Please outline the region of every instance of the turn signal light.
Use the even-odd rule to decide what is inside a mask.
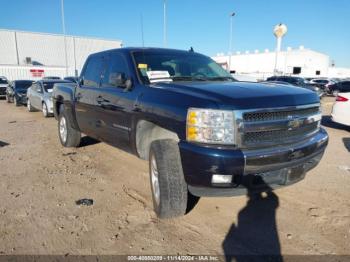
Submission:
[[[336,101],[339,102],[345,102],[349,100],[346,98],[341,96],[337,96]]]

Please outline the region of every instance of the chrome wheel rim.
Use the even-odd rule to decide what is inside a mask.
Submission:
[[[154,154],[152,154],[151,156],[150,163],[151,161],[150,166],[152,190],[154,198],[158,206],[160,203],[160,194],[159,179],[159,175],[156,160],[154,156]]]
[[[63,143],[65,143],[67,139],[67,130],[66,121],[65,117],[61,117],[59,125],[59,130],[61,139]]]
[[[43,109],[42,107],[43,114],[46,118],[47,115],[47,109],[46,104],[43,104]]]

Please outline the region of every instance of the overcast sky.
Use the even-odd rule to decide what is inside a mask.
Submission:
[[[196,51],[212,56],[220,52],[228,53],[229,41],[229,13],[235,12],[233,31],[233,51],[275,49],[275,41],[272,31],[274,25],[281,22],[285,23],[289,30],[283,42],[283,50],[289,46],[294,48],[303,45],[308,48],[328,54],[335,62],[336,66],[343,67],[350,67],[350,0],[212,0],[167,0],[168,14],[168,47],[183,49],[189,49],[192,45]],[[144,38],[145,46],[163,47],[163,0],[64,0],[67,34],[123,40],[124,46],[142,46],[141,27],[141,15],[143,16]],[[2,2],[2,9],[0,19],[0,28],[53,33],[62,33],[60,5],[60,0],[14,0]]]

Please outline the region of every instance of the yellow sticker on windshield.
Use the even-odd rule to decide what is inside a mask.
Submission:
[[[147,69],[148,65],[146,64],[138,64],[138,68],[141,69]]]

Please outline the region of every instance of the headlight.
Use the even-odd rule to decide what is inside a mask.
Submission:
[[[186,136],[188,141],[215,144],[234,144],[234,116],[233,111],[219,110],[202,109],[190,108],[187,114]]]

